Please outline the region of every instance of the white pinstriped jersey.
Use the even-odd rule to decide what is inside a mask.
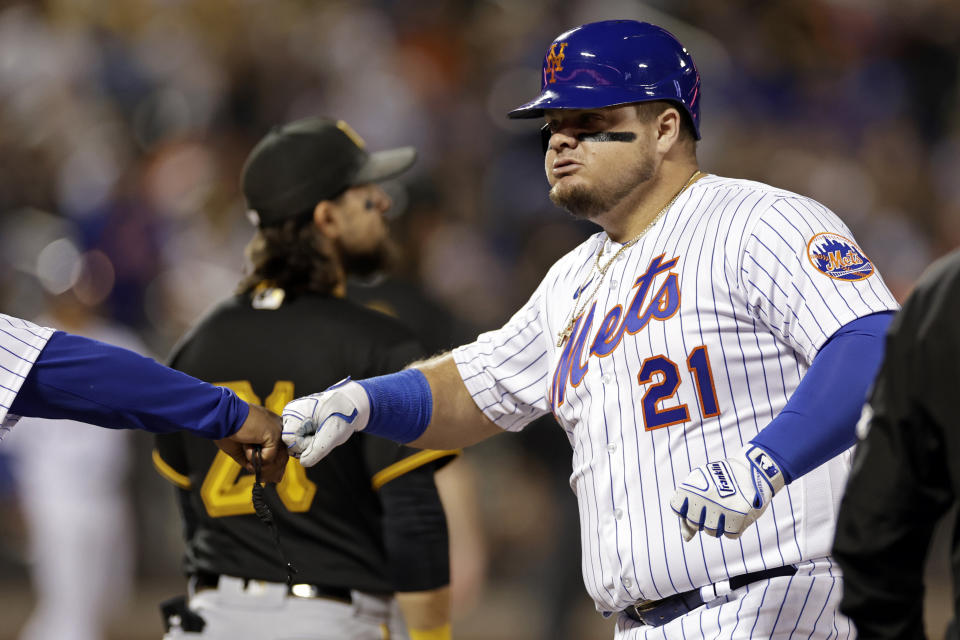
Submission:
[[[16,417],[6,415],[23,382],[43,348],[53,333],[54,329],[42,327],[21,319],[0,313],[0,440],[16,421]]]
[[[455,350],[454,357],[468,390],[486,415],[505,430],[519,430],[531,420],[552,410],[574,448],[570,483],[579,503],[585,584],[599,611],[614,612],[642,599],[658,599],[734,576],[829,555],[837,507],[847,472],[848,453],[838,457],[789,485],[775,497],[769,509],[738,541],[700,535],[685,545],[669,502],[677,485],[696,466],[733,455],[781,411],[818,351],[835,331],[853,319],[898,306],[881,278],[836,215],[809,198],[754,182],[708,175],[690,186],[640,241],[623,252],[607,272],[593,302],[588,303],[563,346],[557,348],[557,335],[566,325],[579,295],[588,296],[597,283],[596,252],[605,244],[602,264],[621,247],[601,232],[556,262],[526,305],[505,326]]]

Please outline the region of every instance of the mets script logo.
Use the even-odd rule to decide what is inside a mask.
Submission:
[[[807,247],[808,257],[811,263],[817,270],[826,275],[837,280],[856,281],[866,279],[874,273],[874,267],[868,258],[853,241],[834,233],[824,232],[816,235],[810,240]]]
[[[549,73],[549,78],[545,79],[547,83],[552,83],[556,82],[555,73],[563,70],[562,64],[565,58],[564,50],[567,45],[566,41],[559,44],[559,52],[556,51],[556,43],[550,45],[550,49],[546,59],[546,66],[544,70],[545,76]]]
[[[590,365],[590,356],[606,357],[619,347],[625,334],[632,335],[641,331],[653,320],[664,321],[676,314],[680,305],[680,294],[677,274],[670,271],[677,265],[679,258],[675,257],[664,262],[662,253],[650,262],[647,270],[636,279],[632,287],[636,291],[626,308],[619,304],[608,310],[599,323],[595,335],[593,330],[596,313],[596,302],[591,306],[585,317],[581,315],[576,320],[570,336],[567,340],[554,374],[551,390],[551,404],[556,409],[564,403],[568,384],[577,387],[585,377]],[[654,289],[654,282],[658,277],[663,281],[659,288]]]

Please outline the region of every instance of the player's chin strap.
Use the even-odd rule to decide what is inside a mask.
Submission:
[[[288,586],[293,584],[293,575],[297,573],[297,570],[287,559],[280,542],[279,532],[273,517],[272,511],[267,504],[264,497],[264,488],[261,482],[262,452],[261,446],[255,444],[253,462],[255,474],[255,479],[252,491],[252,500],[256,515],[260,521],[264,523],[272,533],[274,543],[285,566]]]

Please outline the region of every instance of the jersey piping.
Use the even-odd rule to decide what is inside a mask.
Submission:
[[[376,491],[389,482],[403,475],[432,461],[449,456],[456,456],[461,454],[463,450],[424,450],[424,451],[414,454],[387,467],[377,473],[372,477],[371,482],[372,488]]]
[[[160,475],[179,488],[187,490],[191,488],[192,484],[189,478],[185,475],[178,472],[163,460],[158,450],[154,449],[152,453],[152,460],[155,468]]]

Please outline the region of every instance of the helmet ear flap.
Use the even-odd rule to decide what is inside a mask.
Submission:
[[[540,129],[540,135],[542,150],[543,154],[545,155],[549,148],[549,144],[552,134],[550,130],[549,124],[544,124]]]

